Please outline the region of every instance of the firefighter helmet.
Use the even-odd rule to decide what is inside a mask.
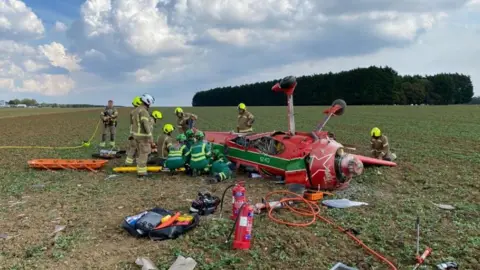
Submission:
[[[157,119],[162,119],[163,117],[161,112],[157,110],[156,110],[152,112],[152,116],[153,118],[159,120]]]
[[[380,137],[381,135],[381,131],[378,127],[374,127],[371,131],[370,133],[372,137]]]
[[[175,128],[174,127],[172,124],[165,124],[163,128],[163,132],[168,134],[169,133],[173,132]]]

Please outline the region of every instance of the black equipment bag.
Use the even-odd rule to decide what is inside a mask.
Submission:
[[[122,227],[131,235],[137,237],[143,237],[148,236],[152,240],[159,240],[175,239],[197,226],[199,223],[199,219],[198,215],[193,215],[193,220],[187,225],[171,225],[171,226],[155,230],[154,228],[160,224],[162,218],[169,215],[173,217],[175,213],[171,211],[156,207],[152,209],[133,216],[126,217],[122,223]]]

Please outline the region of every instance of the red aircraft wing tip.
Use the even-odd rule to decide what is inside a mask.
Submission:
[[[387,166],[396,167],[397,165],[395,162],[383,160],[375,159],[377,158],[368,157],[360,155],[355,155],[362,163],[370,165],[376,165]]]

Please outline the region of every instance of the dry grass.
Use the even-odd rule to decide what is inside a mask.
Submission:
[[[325,269],[339,261],[365,269],[387,269],[345,236],[320,222],[308,228],[293,228],[273,223],[266,216],[256,216],[254,223],[254,241],[251,251],[232,251],[224,241],[232,225],[230,220],[202,219],[200,226],[177,240],[158,242],[134,239],[119,228],[123,217],[156,206],[174,210],[187,211],[190,204],[187,200],[195,197],[197,190],[204,187],[199,179],[174,176],[159,175],[152,180],[138,181],[134,176],[128,175],[111,180],[104,180],[115,163],[99,173],[61,171],[56,173],[30,170],[26,165],[27,160],[35,158],[87,158],[96,150],[92,148],[67,151],[11,149],[0,149],[3,157],[0,163],[0,233],[6,233],[10,238],[1,241],[0,258],[0,269],[139,269],[133,263],[137,256],[149,256],[162,269],[167,269],[178,254],[192,256],[198,261],[201,269],[292,269],[296,267],[307,269]],[[338,197],[368,202],[369,206],[349,209],[325,211],[325,215],[335,219],[339,224],[361,231],[360,238],[372,248],[384,254],[402,269],[412,268],[415,251],[415,217],[420,216],[422,223],[421,249],[428,245],[434,250],[426,262],[432,266],[449,259],[459,263],[462,269],[477,269],[480,250],[480,209],[479,205],[480,145],[480,106],[412,107],[348,107],[345,115],[331,120],[327,129],[335,132],[340,142],[357,145],[360,153],[367,151],[369,130],[377,125],[389,136],[392,145],[399,158],[397,168],[370,168],[345,191],[337,193]],[[0,125],[3,129],[0,145],[41,145],[64,146],[77,145],[89,137],[98,119],[98,110],[89,110],[25,117],[31,110],[15,109],[16,117],[0,119]],[[191,110],[200,116],[199,127],[204,130],[229,130],[235,127],[236,112],[234,108],[196,108]],[[256,125],[258,131],[286,129],[285,108],[250,108],[257,118]],[[311,130],[322,117],[320,108],[299,106],[296,110],[297,118],[297,129]],[[268,192],[282,187],[261,179],[247,181],[247,196],[255,202]],[[128,127],[128,109],[122,109],[118,135],[120,143],[125,143]],[[165,118],[160,124],[173,122],[173,108],[161,109]],[[51,235],[56,225],[67,225],[65,231],[55,240]],[[439,209],[431,202],[451,204],[457,208],[452,211]],[[218,196],[229,183],[223,183],[209,188]],[[227,214],[231,206],[227,200],[225,206]]]

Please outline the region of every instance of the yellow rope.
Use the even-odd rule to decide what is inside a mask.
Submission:
[[[60,147],[44,146],[0,146],[0,149],[58,149],[62,150],[71,149],[79,149],[83,147],[89,147],[91,142],[94,138],[96,134],[98,131],[99,127],[102,122],[100,119],[97,124],[93,133],[87,142],[83,142],[81,145],[77,146],[64,146]]]

